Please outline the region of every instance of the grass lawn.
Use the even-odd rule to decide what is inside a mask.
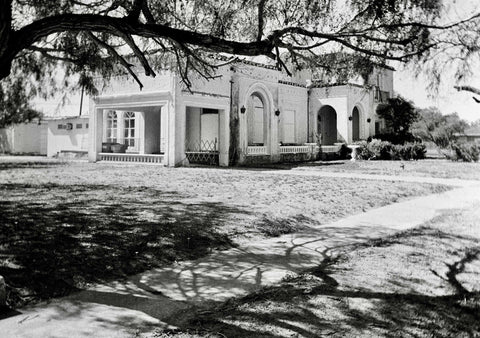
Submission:
[[[480,337],[480,204],[471,209],[448,212],[417,228],[391,236],[344,248],[316,268],[299,275],[288,276],[282,283],[261,290],[239,299],[233,299],[208,312],[194,313],[177,324],[184,330],[177,332],[157,332],[156,337],[340,337]]]
[[[364,174],[398,175],[445,178],[456,178],[463,179],[480,180],[480,162],[474,163],[454,162],[443,159],[429,159],[417,161],[353,161],[337,161],[308,163],[302,166],[307,167],[311,167],[317,170],[339,172],[352,172]]]
[[[77,162],[66,163],[42,158],[31,159],[20,158],[0,158],[0,275],[4,276],[8,287],[8,303],[13,306],[64,295],[92,283],[118,279],[178,260],[197,258],[215,249],[223,249],[267,236],[272,236],[295,231],[301,227],[318,226],[346,216],[409,198],[448,190],[444,186],[383,181],[305,177],[258,170],[171,168],[142,165],[114,165]]]

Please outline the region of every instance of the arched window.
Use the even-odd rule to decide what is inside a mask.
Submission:
[[[250,96],[249,104],[247,126],[248,124],[248,145],[253,146],[261,146],[265,144],[264,137],[265,133],[264,118],[265,112],[263,103],[259,96],[254,94]]]
[[[107,142],[117,142],[117,113],[112,110],[107,112],[107,121],[106,134]]]
[[[135,145],[135,113],[133,112],[126,112],[124,115],[124,144],[128,146],[129,147],[134,147]]]

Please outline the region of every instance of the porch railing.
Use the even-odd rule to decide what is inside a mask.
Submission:
[[[218,165],[219,161],[218,142],[216,137],[214,140],[208,140],[188,141],[187,139],[185,154],[189,162],[190,163],[201,164],[214,165]]]
[[[333,145],[325,146],[327,145],[322,145],[321,148],[322,152],[327,153],[334,153],[340,151],[341,147],[340,145]]]
[[[116,153],[99,153],[99,160],[101,161],[118,162],[147,163],[164,164],[164,155],[140,154]]]
[[[265,146],[248,146],[246,150],[247,150],[247,155],[267,155],[267,147]]]
[[[300,145],[296,146],[280,146],[280,153],[283,154],[292,154],[303,153],[307,153],[311,152],[311,147],[306,145]]]
[[[216,138],[213,140],[207,140],[191,141],[187,141],[186,144],[186,151],[189,152],[217,152],[218,150],[218,142]]]

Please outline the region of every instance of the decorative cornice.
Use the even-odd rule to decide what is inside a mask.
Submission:
[[[290,81],[278,80],[278,83],[288,85],[297,87],[306,88],[306,85]]]

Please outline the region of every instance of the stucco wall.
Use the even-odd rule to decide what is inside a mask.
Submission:
[[[47,124],[44,120],[39,123],[37,122],[18,124],[6,128],[0,129],[0,153],[28,153],[46,155],[47,153]]]
[[[200,129],[201,121],[201,108],[195,107],[186,107],[186,145],[189,150],[197,149],[201,139],[201,133]]]
[[[56,155],[61,151],[88,151],[89,138],[88,135],[89,129],[86,127],[89,122],[88,117],[79,117],[75,118],[70,118],[50,120],[48,122],[47,147],[47,156],[51,157]],[[71,130],[63,129],[59,129],[58,126],[70,123],[73,125]]]
[[[144,109],[144,121],[145,125],[144,144],[144,152],[147,154],[158,154],[160,151],[160,133],[161,129],[160,120],[160,107],[148,107],[148,109]]]
[[[130,76],[121,76],[113,78],[102,90],[102,95],[111,95],[134,94],[144,94],[150,92],[163,91],[167,91],[171,90],[174,79],[172,73],[159,73],[155,78],[145,76],[144,74],[138,74],[140,80],[144,86],[142,90],[136,81]]]
[[[286,118],[285,111],[294,111],[295,119],[295,139],[294,143],[302,144],[307,142],[308,130],[307,122],[308,124],[307,101],[308,97],[306,88],[299,87],[291,85],[281,84],[279,87],[279,108],[280,112],[279,121],[279,136],[281,140],[284,135],[284,125]]]
[[[376,115],[375,112],[375,108],[373,90],[374,89],[354,86],[350,86],[348,93],[348,106],[349,116],[352,116],[353,110],[356,106],[359,111],[359,139],[366,139],[374,133],[374,124]],[[349,135],[354,135],[352,130],[353,124],[349,122]],[[370,123],[366,121],[370,118]],[[352,142],[351,137],[348,142]]]

